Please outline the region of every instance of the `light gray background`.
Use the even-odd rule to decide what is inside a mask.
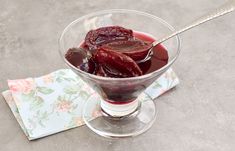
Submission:
[[[118,140],[110,140],[102,138],[94,134],[85,126],[71,130],[35,141],[29,142],[26,138],[4,100],[0,96],[0,151],[16,151],[49,151],[53,150],[62,151],[82,150],[87,151],[108,151],[112,150],[117,151],[131,150],[140,151],[212,151],[231,151],[235,149],[235,35],[235,13],[229,15],[192,30],[182,35],[182,52],[180,57],[174,65],[174,68],[182,83],[175,89],[156,100],[156,104],[158,111],[158,117],[152,128],[146,133],[137,137]],[[88,13],[102,9],[119,8],[135,9],[151,13],[160,17],[166,20],[177,28],[208,11],[215,8],[224,2],[221,0],[99,0],[23,0],[0,0],[0,91],[7,89],[6,79],[12,79],[43,75],[65,66],[57,51],[58,47],[58,38],[61,32],[67,24],[79,17]]]

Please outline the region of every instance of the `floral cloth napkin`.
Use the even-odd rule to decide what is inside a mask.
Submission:
[[[59,132],[80,126],[84,124],[82,117],[82,109],[85,102],[91,95],[95,94],[94,90],[92,89],[85,83],[74,73],[69,69],[62,69],[51,73],[47,75],[36,78],[32,78],[13,80],[8,80],[9,90],[2,92],[3,95],[13,114],[29,140],[33,140]],[[170,69],[165,73],[146,90],[140,97],[149,97],[154,99],[163,93],[180,83],[175,73]],[[91,118],[95,118],[97,115],[97,111],[91,111]]]

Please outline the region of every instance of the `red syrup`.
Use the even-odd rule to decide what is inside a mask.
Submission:
[[[138,64],[141,69],[143,73],[143,74],[147,74],[155,71],[161,68],[167,64],[168,62],[168,54],[166,48],[161,44],[156,45],[158,46],[153,47],[153,54],[150,60],[147,61],[142,63]],[[151,43],[155,41],[156,40],[152,37],[144,33],[136,32],[134,32],[134,36],[144,41],[151,42]]]
[[[102,32],[102,36],[100,36],[95,33],[88,32],[88,38],[93,35],[97,36],[96,38],[92,37],[90,41],[87,39],[87,35],[85,40],[79,47],[86,50],[92,52],[92,57],[88,59],[88,61],[84,63],[84,57],[78,52],[77,48],[73,48],[69,49],[65,56],[68,61],[74,66],[86,72],[100,76],[106,77],[119,78],[126,78],[139,76],[147,74],[155,71],[165,66],[168,62],[168,54],[166,49],[163,45],[159,44],[153,48],[153,53],[150,59],[144,62],[138,64],[135,61],[141,58],[143,59],[147,55],[148,51],[141,51],[142,48],[146,49],[155,39],[147,34],[130,30],[124,29],[126,28],[119,27],[113,31],[112,28],[117,28],[114,26],[109,28],[108,33],[104,29],[108,27],[102,27],[101,30],[96,30]],[[110,103],[117,104],[124,104],[129,103],[133,101],[137,98],[137,94],[143,91],[145,86],[149,85],[153,79],[137,84],[128,84],[124,87],[117,88],[116,86],[111,87],[104,84],[98,84],[100,89],[100,95],[105,94],[106,101]],[[137,46],[132,47],[138,49],[138,51],[126,51],[129,41],[136,43]],[[115,40],[116,32],[124,32],[121,34],[117,34],[119,37]],[[118,45],[120,43],[120,47],[113,46],[116,44]],[[112,50],[118,47],[119,51]],[[110,32],[113,34],[107,36]],[[140,43],[141,47],[137,47]],[[88,45],[86,45],[87,41],[88,41]],[[112,51],[109,51],[111,47]],[[125,63],[122,63],[123,59]],[[95,41],[97,39],[100,41]],[[109,40],[107,45],[107,40]],[[134,42],[137,40],[139,42]],[[104,47],[101,45],[105,45]]]

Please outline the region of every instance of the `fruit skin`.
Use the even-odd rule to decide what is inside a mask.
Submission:
[[[143,75],[141,70],[134,60],[128,56],[119,52],[112,51],[101,48],[99,48],[94,55],[94,61],[96,61],[99,65],[108,67],[110,69],[114,68],[112,69],[116,72],[115,73],[119,72],[118,76],[125,77],[134,77]],[[105,71],[107,71],[106,69]]]
[[[130,57],[134,60],[136,61],[140,61],[140,60],[144,59],[149,52],[149,50],[153,47],[152,43],[137,39],[132,39],[134,40],[122,41],[116,41],[105,44],[101,46],[103,48],[107,50],[116,51],[124,54]]]
[[[108,27],[102,27],[95,30],[92,30],[88,32],[85,38],[85,47],[86,47],[90,50],[94,50],[100,47],[101,45],[109,43],[113,41],[126,41],[130,39],[133,39],[133,31],[129,29],[124,28],[119,26],[110,26]]]

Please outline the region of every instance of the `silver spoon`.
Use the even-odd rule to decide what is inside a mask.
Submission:
[[[222,16],[235,10],[235,0],[231,0],[225,4],[217,9],[199,18],[187,25],[180,29],[175,31],[169,35],[163,37],[156,41],[152,43],[152,47],[149,50],[148,55],[142,60],[136,62],[138,63],[144,62],[150,59],[152,54],[153,54],[152,49],[155,46],[175,36],[188,30],[198,26],[206,22],[214,19],[218,17]]]

